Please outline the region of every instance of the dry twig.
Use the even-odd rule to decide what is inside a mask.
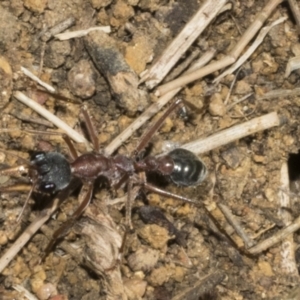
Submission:
[[[106,33],[110,33],[111,31],[111,27],[109,26],[100,26],[96,27],[91,27],[87,29],[81,30],[73,31],[57,34],[54,37],[60,40],[66,40],[81,37],[85,36],[91,32],[92,31],[102,31]]]
[[[221,131],[203,139],[199,139],[189,143],[180,146],[197,154],[205,153],[221,146],[229,143],[239,139],[257,132],[265,130],[281,124],[280,118],[276,112],[273,112],[268,114],[258,117],[246,122],[229,128]]]
[[[237,218],[234,217],[229,208],[225,205],[221,203],[218,203],[217,205],[222,212],[226,219],[235,230],[238,235],[240,236],[244,243],[246,247],[247,248],[251,247],[254,245],[254,241],[249,237],[243,229],[239,222],[238,222]]]
[[[47,120],[51,122],[56,126],[64,131],[71,138],[75,141],[79,143],[84,143],[88,147],[90,147],[89,142],[80,134],[74,130],[68,125],[60,119],[51,113],[46,109],[35,101],[31,99],[21,92],[19,91],[18,91],[14,93],[14,97],[18,100],[24,104],[28,106],[39,114],[46,118]]]
[[[226,3],[229,0],[220,0],[214,1],[206,0],[194,16],[186,25],[180,33],[172,42],[166,49],[161,57],[157,61],[149,70],[145,70],[140,76],[141,78],[140,82],[145,82],[146,80],[146,85],[150,88],[152,88],[158,84],[163,79],[191,45],[206,27],[215,17]]]
[[[40,79],[35,75],[27,69],[26,68],[21,66],[21,70],[23,73],[34,81],[41,85],[43,87],[48,91],[51,93],[56,93],[55,87],[54,89],[51,85],[50,85],[46,83]]]
[[[297,1],[293,0],[288,0],[289,5],[291,10],[293,14],[298,28],[298,32],[300,33],[300,11],[299,7],[297,3]]]
[[[264,94],[260,96],[256,96],[256,98],[257,100],[268,99],[280,98],[291,97],[300,95],[300,88],[296,88],[291,90],[285,89],[281,89],[273,90]]]
[[[291,223],[292,219],[291,213],[287,210],[291,208],[290,198],[289,196],[290,192],[289,187],[290,186],[288,168],[287,161],[282,166],[280,176],[281,185],[279,191],[278,195],[279,209],[279,214],[285,226],[289,225]],[[295,244],[293,238],[293,234],[286,236],[281,245],[281,265],[282,269],[285,273],[290,275],[299,276],[297,267],[295,259]]]
[[[76,21],[74,17],[69,17],[51,28],[45,32],[43,32],[41,39],[42,41],[46,42],[54,36],[74,25]]]

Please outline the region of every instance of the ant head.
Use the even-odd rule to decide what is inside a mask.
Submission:
[[[32,179],[36,180],[38,189],[42,192],[50,193],[54,193],[60,191],[68,186],[71,180],[71,172],[70,165],[66,158],[61,154],[57,152],[48,152],[50,153],[42,152],[37,152],[32,155],[30,160],[32,168],[36,170],[36,178]]]
[[[202,161],[193,153],[185,149],[179,148],[175,149],[168,154],[173,160],[174,166],[172,173],[170,175],[170,179],[176,184],[183,186],[194,186],[200,184],[204,179],[206,177],[207,171],[206,167]]]

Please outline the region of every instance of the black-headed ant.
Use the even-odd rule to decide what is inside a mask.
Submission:
[[[150,156],[142,157],[142,153],[145,148],[154,134],[160,127],[173,110],[182,104],[180,100],[176,100],[154,124],[141,138],[137,147],[132,155],[128,157],[123,155],[107,156],[100,152],[98,140],[90,118],[85,107],[82,110],[87,130],[92,142],[94,150],[83,154],[79,156],[70,139],[66,136],[63,137],[69,148],[72,161],[70,162],[61,154],[57,152],[38,152],[33,155],[29,163],[12,168],[1,170],[0,174],[5,175],[15,173],[22,173],[26,172],[32,184],[31,190],[23,207],[22,212],[33,191],[51,194],[58,193],[70,185],[72,178],[79,178],[83,185],[79,197],[83,200],[68,221],[65,222],[59,229],[55,231],[51,240],[46,249],[46,254],[51,250],[57,239],[62,238],[74,223],[82,214],[91,201],[93,195],[94,183],[100,176],[106,178],[111,188],[119,188],[122,184],[127,183],[128,198],[127,213],[130,216],[132,197],[132,186],[137,185],[144,189],[166,196],[186,202],[197,204],[197,202],[180,195],[173,194],[148,183],[145,176],[138,176],[144,172],[156,172],[167,177],[174,183],[181,186],[194,186],[202,182],[206,174],[206,168],[202,161],[194,154],[188,150],[179,148],[173,150],[166,155],[158,157]],[[0,191],[7,190],[4,186]]]

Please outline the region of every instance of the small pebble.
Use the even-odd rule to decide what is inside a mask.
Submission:
[[[133,119],[128,117],[124,115],[123,115],[119,117],[118,122],[119,131],[121,132],[125,130],[130,124],[131,122],[132,124]]]
[[[147,282],[143,280],[132,278],[134,279],[124,280],[124,285],[127,295],[128,293],[129,299],[141,299],[145,293],[147,285]]]
[[[54,296],[58,294],[56,287],[51,283],[45,283],[47,284],[43,284],[36,292],[36,296],[37,296],[39,300],[48,300],[49,298]]]
[[[168,265],[166,266],[162,266],[153,270],[148,278],[150,283],[154,286],[160,286],[167,282],[171,276],[173,272],[169,266]]]
[[[127,260],[128,262],[129,267],[134,271],[140,271],[138,270],[148,271],[154,268],[159,258],[159,251],[151,249],[152,248],[146,247],[141,247],[134,253],[129,256]]]
[[[112,2],[112,0],[92,0],[90,1],[93,8],[96,9],[100,9],[101,7],[105,7],[111,4]]]
[[[82,60],[75,64],[74,67],[69,71],[68,76],[68,80],[71,92],[75,95],[81,98],[85,99],[89,98],[94,94],[96,89],[95,74],[91,65],[87,60]]]
[[[166,133],[170,132],[173,127],[173,122],[171,118],[166,118],[166,119],[163,125],[160,130],[160,132]]]
[[[7,236],[5,232],[1,230],[0,233],[0,245],[5,245],[8,241],[8,240]]]
[[[48,0],[24,0],[24,6],[28,9],[33,12],[40,13],[41,13],[45,10]]]
[[[221,94],[217,93],[211,97],[211,100],[209,106],[209,111],[211,115],[216,116],[222,116],[226,113],[226,109],[224,104],[222,98]]]
[[[63,65],[65,62],[66,57],[71,53],[71,48],[70,41],[66,40],[67,41],[58,41],[54,40],[54,41],[49,43],[49,47],[46,48],[44,63],[47,67],[53,68],[55,69]]]
[[[241,81],[237,81],[235,89],[235,94],[240,95],[244,95],[252,92],[252,88],[251,87],[246,81],[242,80]]]
[[[144,226],[138,230],[138,234],[141,238],[145,240],[155,249],[162,249],[166,247],[167,243],[170,238],[168,230],[155,224],[149,224],[145,226]]]
[[[128,1],[118,0],[115,5],[112,6],[112,13],[116,19],[117,18],[119,21],[122,20],[124,21],[130,18],[134,15],[134,10],[131,6],[126,3]]]

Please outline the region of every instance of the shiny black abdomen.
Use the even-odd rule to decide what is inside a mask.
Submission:
[[[176,184],[183,186],[190,186],[197,185],[205,179],[206,173],[206,168],[203,162],[193,153],[185,149],[179,148],[175,149],[168,154],[173,159],[174,163],[174,168],[170,176],[171,180]]]

